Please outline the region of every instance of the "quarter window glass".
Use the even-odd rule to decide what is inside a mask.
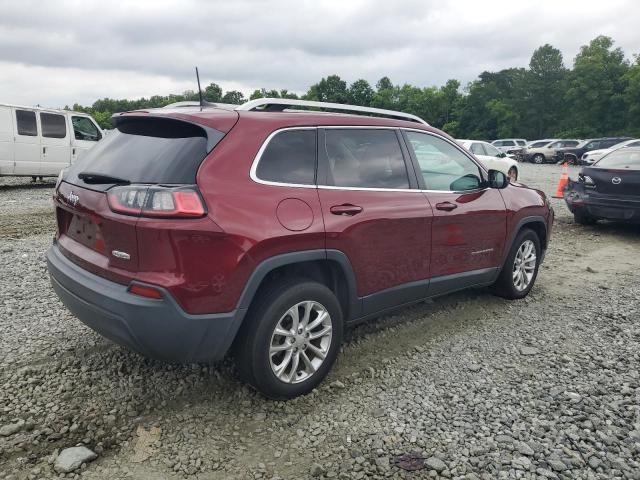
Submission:
[[[17,126],[18,135],[29,136],[37,136],[38,132],[37,131],[36,114],[32,111],[16,110],[16,114]]]
[[[386,129],[326,129],[324,151],[328,164],[327,184],[332,186],[345,187],[374,188],[409,189],[409,182],[406,167],[401,148],[395,131]]]
[[[97,141],[101,139],[101,134],[95,125],[88,117],[82,117],[72,116],[72,123],[76,140]]]
[[[258,177],[263,180],[282,183],[303,184],[315,184],[316,154],[316,129],[307,130],[287,130],[279,133],[272,138],[261,156],[256,173]]]
[[[66,121],[65,116],[56,114],[44,113],[40,113],[41,126],[42,130],[42,136],[49,138],[66,138]]]
[[[482,186],[482,179],[479,167],[468,157],[457,148],[445,140],[432,135],[410,131],[406,133],[408,139],[418,161],[427,190],[456,191],[476,190]]]

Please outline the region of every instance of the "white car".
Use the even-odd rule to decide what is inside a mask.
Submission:
[[[85,152],[91,148],[103,137],[104,133],[92,117],[85,113],[36,107],[27,107],[5,104],[0,104],[0,175],[41,177],[58,175],[61,170],[72,164]]]
[[[602,149],[592,150],[587,152],[582,155],[581,160],[582,165],[591,165],[607,154],[620,148],[628,146],[633,147],[640,147],[640,139],[632,139],[617,144],[613,146],[606,149]]]
[[[511,157],[500,151],[490,143],[484,141],[476,140],[458,139],[457,142],[463,147],[475,155],[475,156],[486,168],[491,169],[498,170],[506,174],[512,182],[517,181],[519,176],[518,162]]]

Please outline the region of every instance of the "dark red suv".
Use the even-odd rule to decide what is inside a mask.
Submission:
[[[464,288],[492,285],[497,294],[513,299],[525,297],[532,287],[549,241],[554,214],[544,194],[509,181],[501,172],[485,170],[479,161],[450,138],[414,116],[396,112],[340,105],[262,98],[237,107],[180,107],[125,113],[114,117],[115,130],[60,176],[54,195],[58,232],[46,256],[53,286],[62,301],[81,321],[109,339],[150,357],[179,362],[212,362],[232,351],[242,378],[269,397],[290,398],[310,391],[327,375],[339,350],[344,327],[406,305]],[[299,110],[308,107],[352,110],[351,114]]]

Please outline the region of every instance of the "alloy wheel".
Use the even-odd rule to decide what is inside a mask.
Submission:
[[[270,366],[275,376],[284,383],[298,383],[306,380],[314,374],[324,362],[331,346],[332,336],[332,320],[326,308],[318,302],[312,301],[304,301],[298,303],[287,310],[277,323],[271,338],[269,349]]]
[[[533,278],[535,272],[537,260],[536,249],[535,244],[530,240],[525,240],[518,249],[514,260],[513,269],[513,277],[514,287],[519,291],[525,290],[530,284]]]

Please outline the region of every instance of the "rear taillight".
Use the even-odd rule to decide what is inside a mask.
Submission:
[[[194,218],[204,216],[206,212],[203,202],[197,190],[193,187],[175,187],[131,185],[132,186],[118,186],[108,190],[108,200],[111,210],[115,212],[130,215],[152,217]]]

